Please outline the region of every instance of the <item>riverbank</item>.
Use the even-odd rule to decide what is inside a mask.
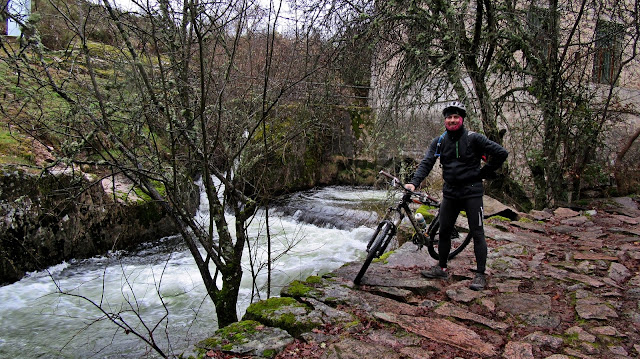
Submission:
[[[199,344],[204,356],[215,358],[243,357],[310,358],[515,358],[631,358],[640,355],[640,215],[637,202],[628,197],[597,201],[582,210],[560,208],[552,212],[534,212],[517,221],[489,219],[486,226],[490,252],[488,262],[489,281],[486,290],[478,292],[467,289],[473,275],[474,261],[472,249],[467,249],[450,263],[452,278],[446,281],[434,281],[421,278],[419,271],[436,263],[425,251],[416,251],[414,244],[408,243],[392,253],[387,259],[371,265],[360,286],[353,285],[352,280],[361,263],[350,263],[323,277],[311,277],[305,282],[294,282],[282,291],[282,297],[269,300],[274,305],[256,304],[261,310],[248,309],[247,319],[258,320],[250,331],[244,326],[243,345],[233,343],[221,328],[216,336]],[[260,345],[249,346],[254,335],[261,335]],[[275,324],[285,329],[273,329]]]
[[[3,219],[0,223],[0,284],[12,283],[21,279],[28,272],[39,271],[66,261],[83,259],[106,254],[110,251],[125,250],[177,233],[176,227],[159,204],[139,199],[131,184],[127,185],[124,176],[100,177],[73,170],[31,173],[11,166],[3,166],[0,170],[0,215]],[[194,188],[193,212],[197,206],[197,192]]]

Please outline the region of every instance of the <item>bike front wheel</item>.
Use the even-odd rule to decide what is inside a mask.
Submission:
[[[438,251],[439,233],[440,226],[439,219],[439,214],[437,214],[429,226],[427,232],[428,237],[427,244],[428,251],[431,257],[439,261],[440,256]],[[457,230],[454,229],[451,236],[451,249],[447,259],[452,259],[465,249],[472,239],[471,233],[468,233],[465,237],[461,239]]]
[[[385,222],[380,229],[375,232],[369,242],[371,245],[368,250],[367,256],[359,272],[353,281],[357,286],[361,281],[364,275],[374,258],[380,257],[386,246],[384,244],[389,242],[389,240],[386,240],[388,236],[392,236],[392,227],[391,223]]]

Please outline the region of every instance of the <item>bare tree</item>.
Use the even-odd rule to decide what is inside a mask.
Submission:
[[[26,88],[33,93],[20,99],[25,104],[14,123],[43,141],[55,141],[57,160],[55,164],[82,165],[104,175],[119,173],[125,176],[151,200],[159,204],[171,215],[195,261],[208,293],[215,306],[220,327],[238,320],[236,306],[243,271],[241,260],[249,239],[247,227],[265,195],[276,187],[269,184],[270,163],[283,153],[290,152],[292,144],[304,144],[307,134],[318,136],[323,128],[301,97],[316,102],[312,97],[327,91],[299,90],[316,78],[329,79],[324,72],[335,50],[307,19],[292,29],[304,29],[283,34],[278,29],[282,16],[277,6],[263,9],[252,1],[227,2],[185,1],[137,2],[137,13],[128,13],[116,9],[110,1],[104,0],[100,6],[83,1],[72,7],[66,2],[50,1],[72,36],[63,52],[56,53],[54,61],[41,41],[35,23],[25,23],[25,46],[12,54],[14,70],[24,74]],[[193,183],[201,177],[210,215],[208,223],[200,223],[194,218],[193,199],[199,194]],[[112,45],[92,41],[97,26],[115,40]],[[38,114],[38,104],[46,95],[53,98],[45,113]]]
[[[393,107],[398,121],[406,123],[398,127],[400,132],[407,133],[418,132],[421,143],[406,142],[405,146],[424,148],[424,133],[434,137],[441,128],[437,103],[453,98],[458,98],[465,103],[469,109],[468,128],[483,132],[492,140],[502,144],[505,131],[499,131],[498,120],[503,118],[502,107],[495,104],[500,94],[494,86],[494,75],[495,56],[503,41],[500,19],[501,5],[488,1],[468,1],[456,2],[434,1],[377,2],[375,7],[370,9],[372,29],[378,37],[376,60],[381,69],[379,86],[389,85],[389,90],[381,91],[384,103]],[[518,183],[511,179],[509,170],[506,166],[502,175],[488,186],[489,193],[526,209],[530,207],[527,197]]]
[[[615,109],[625,105],[620,99],[621,87],[626,84],[621,75],[630,64],[637,63],[638,33],[636,23],[638,9],[629,2],[615,2],[557,1],[553,0],[516,7],[507,7],[509,30],[504,33],[510,39],[505,48],[510,54],[511,63],[502,55],[504,68],[518,79],[507,94],[512,102],[531,103],[534,109],[525,116],[526,126],[521,127],[532,140],[523,142],[529,146],[524,150],[535,187],[535,201],[538,208],[578,199],[581,187],[589,181],[587,171],[589,167],[598,166],[605,172],[607,165],[606,136],[614,123]]]
[[[626,106],[621,98],[621,87],[629,80],[622,70],[637,62],[637,12],[634,2],[614,2],[558,1],[552,0],[522,3],[477,1],[444,2],[440,1],[409,1],[377,2],[370,11],[372,24],[378,25],[377,62],[385,64],[382,83],[392,84],[393,89],[382,96],[393,96],[387,103],[392,104],[398,114],[416,125],[421,117],[429,117],[431,105],[454,94],[481,115],[482,124],[474,129],[483,131],[492,139],[502,142],[505,131],[498,131],[498,119],[507,131],[505,139],[512,154],[512,162],[528,164],[528,171],[512,174],[528,186],[528,178],[533,178],[535,206],[542,208],[548,205],[578,198],[582,187],[597,176],[587,175],[598,169],[606,172],[606,133],[616,114],[615,109]],[[517,184],[510,179],[506,182],[490,184],[491,192],[526,205],[527,197]],[[410,128],[402,125],[400,132],[411,132]]]

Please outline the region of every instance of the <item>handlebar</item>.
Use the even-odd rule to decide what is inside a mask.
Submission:
[[[400,186],[404,190],[407,195],[412,195],[418,197],[420,203],[428,204],[430,203],[434,204],[438,204],[439,202],[438,200],[430,196],[429,194],[421,192],[417,192],[411,191],[405,188],[405,184],[398,178],[387,172],[383,170],[380,170],[379,174],[383,175],[391,180],[394,187]]]

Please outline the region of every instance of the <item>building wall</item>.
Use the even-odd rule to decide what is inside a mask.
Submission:
[[[640,62],[633,58],[635,45],[631,34],[627,33],[621,40],[621,63],[625,64],[613,90],[609,84],[593,82],[597,20],[618,21],[605,15],[602,8],[617,6],[617,1],[603,0],[593,3],[602,7],[588,10],[581,14],[579,26],[573,34],[571,44],[567,49],[566,59],[576,63],[569,78],[587,84],[598,94],[595,101],[604,101],[611,91],[613,104],[606,125],[611,137],[604,139],[606,146],[596,155],[608,160],[608,164],[613,164],[616,152],[622,144],[640,125]],[[403,149],[399,155],[420,159],[428,145],[430,139],[440,134],[444,130],[440,113],[444,101],[452,99],[456,97],[451,87],[443,86],[441,81],[433,79],[423,87],[412,89],[407,98],[398,100],[393,112],[386,111],[398,76],[395,71],[399,63],[399,58],[389,58],[395,49],[379,45],[374,59],[372,77],[371,106],[383,117],[396,117],[384,122],[393,122],[402,136],[396,136],[397,146]],[[539,148],[543,123],[534,103],[535,99],[523,92],[503,104],[502,117],[497,119],[499,129],[507,129],[503,144],[510,150],[509,163],[515,176],[526,187],[530,177],[526,156],[533,149]],[[566,42],[579,13],[572,3],[578,6],[579,2],[566,1],[559,7],[570,12],[560,14],[560,32],[564,38],[559,39],[561,44]],[[532,82],[525,77],[507,84],[494,76],[488,83],[493,85],[489,92],[495,96],[508,90]],[[482,130],[479,119],[471,117],[466,123],[468,128],[478,131]],[[479,115],[476,102],[472,97],[467,103],[472,113]],[[466,78],[464,85],[470,95],[474,93],[471,82]],[[525,66],[523,55],[516,56]],[[545,6],[546,1],[539,1],[540,6]],[[625,19],[629,24],[634,19]]]

